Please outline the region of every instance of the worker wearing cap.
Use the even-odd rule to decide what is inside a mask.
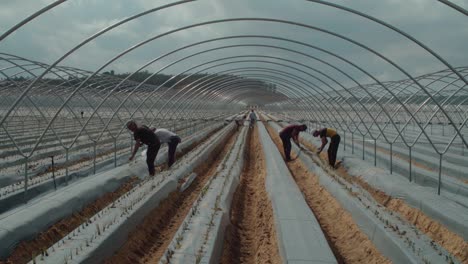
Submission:
[[[335,168],[335,165],[338,148],[340,141],[340,137],[336,130],[329,128],[321,128],[323,129],[316,130],[313,132],[313,136],[316,137],[320,136],[322,144],[318,150],[317,154],[321,154],[320,153],[328,142],[327,137],[331,138],[330,139],[330,144],[328,148],[328,155],[329,165],[333,168]]]
[[[154,177],[155,173],[155,167],[154,162],[160,147],[160,142],[157,135],[155,134],[153,130],[144,125],[140,126],[134,121],[130,119],[126,125],[129,130],[133,132],[134,137],[135,141],[135,145],[132,153],[129,159],[131,161],[134,157],[138,150],[141,145],[145,144],[148,146],[146,156],[146,162],[148,167],[149,175]]]
[[[302,124],[303,125],[293,125],[295,124],[284,127],[279,133],[279,135],[282,141],[285,155],[286,161],[291,161],[291,155],[290,157],[291,147],[291,137],[295,143],[299,146],[299,133],[307,130],[307,126]]]

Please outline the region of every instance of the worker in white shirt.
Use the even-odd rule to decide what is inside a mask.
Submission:
[[[157,129],[153,128],[153,130],[157,136],[161,144],[167,143],[168,145],[168,167],[171,167],[172,165],[175,161],[175,156],[177,145],[181,142],[181,138],[176,134],[175,133],[163,128]]]

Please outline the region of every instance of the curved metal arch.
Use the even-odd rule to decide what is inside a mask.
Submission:
[[[268,73],[272,73],[278,75],[285,76],[296,81],[301,83],[304,85],[311,85],[306,82],[310,82],[299,76],[286,72],[269,68],[255,67],[242,67],[240,68],[232,69],[224,71],[223,72],[223,73],[230,74],[235,74],[241,72],[249,71],[252,72],[259,71],[263,73],[267,72]],[[188,103],[185,108],[189,108],[190,100]],[[187,99],[183,102],[180,103],[183,104],[189,99],[185,98]],[[298,93],[293,96],[298,97]],[[288,101],[289,97],[284,100]],[[196,97],[200,96],[201,95],[197,94]],[[290,83],[292,82],[288,80],[289,84]],[[321,112],[318,113],[322,114]],[[275,75],[270,75],[273,76]]]
[[[254,55],[251,55],[247,56],[235,56],[211,61],[206,63],[201,64],[184,71],[184,72],[177,74],[180,75],[194,68],[207,64],[218,61],[232,58],[245,57],[272,57],[270,56],[264,56]],[[195,74],[201,72],[214,67],[217,67],[217,65],[207,68],[203,69],[193,74]],[[274,63],[267,61],[262,61],[265,63],[270,63],[274,64]],[[254,61],[249,61],[252,62],[258,62],[258,60],[252,60]],[[302,71],[304,73],[310,75],[309,73]],[[223,65],[228,64],[230,63],[228,61],[228,63],[224,63]],[[158,100],[162,98],[162,96],[160,96]],[[300,71],[300,70],[296,68],[296,70]],[[239,63],[237,62],[231,62],[234,63]],[[285,65],[281,65],[284,67],[285,67]],[[325,107],[327,107],[326,104]],[[281,57],[280,60],[282,59]],[[242,61],[245,62],[247,61]],[[296,62],[291,62],[294,63]],[[285,60],[284,58],[283,60]],[[248,60],[247,62],[249,62]],[[336,118],[335,116],[334,118]]]
[[[232,96],[230,92],[234,92],[229,90],[224,90],[232,87],[254,87],[259,82],[256,80],[244,80],[237,78],[226,81],[227,77],[223,79],[222,78],[221,83],[212,83],[208,85],[201,87],[201,92],[197,91],[195,97],[187,96],[179,97],[186,101],[184,101],[179,103],[179,107],[184,106],[181,110],[186,110],[184,109],[189,108],[189,104],[193,102],[193,101],[197,101],[199,105],[202,104],[202,100],[208,96],[204,93],[206,92],[209,97],[215,93],[220,93],[220,92],[224,95]],[[289,91],[289,95],[293,94],[297,96],[298,94],[294,92]],[[280,92],[283,94],[288,95],[287,90]],[[255,90],[250,91],[252,92],[260,92]],[[211,87],[216,86],[216,89]],[[196,109],[199,106],[195,106]]]
[[[448,6],[465,15],[466,16],[468,16],[468,11],[460,6],[457,5],[452,2],[451,2],[447,0],[437,0],[440,2]]]
[[[66,73],[68,76],[72,75],[68,73],[69,69],[74,69],[72,68],[63,69],[62,67],[56,67],[50,71],[51,73],[64,81],[60,84],[59,84],[54,87],[59,87],[63,84],[65,83],[69,83],[69,80],[67,80],[62,76],[58,74],[57,75],[57,71]],[[13,57],[17,60],[27,61],[31,63],[33,63],[33,65],[37,65],[38,68],[46,69],[47,65],[43,63],[38,62],[23,58],[20,57],[15,55],[8,55],[12,57]],[[14,62],[13,61],[6,58],[1,58],[4,60],[9,62],[10,63],[23,70],[24,71],[20,73],[26,72],[33,76],[33,77],[37,75],[33,73],[32,71],[31,73],[31,69],[27,69],[23,67],[25,65],[21,65]],[[54,89],[50,88],[50,89],[44,86],[44,89],[49,89],[46,91],[50,91],[53,92],[61,101],[62,99]],[[37,110],[41,113],[41,116],[45,119],[46,119],[41,110],[36,106],[35,106]],[[62,147],[66,148],[63,144],[59,137],[58,138],[56,134],[53,130],[54,135],[57,137],[62,145]],[[91,105],[87,99],[87,98],[82,95],[80,96],[85,99],[86,103],[88,103],[88,105]],[[76,116],[72,109],[69,109],[70,112],[76,117]],[[83,71],[78,70],[72,71],[76,73]],[[33,105],[35,105],[35,103],[31,100],[30,100]],[[81,123],[78,118],[78,120],[81,126]],[[84,76],[84,73],[80,73],[83,74]],[[87,130],[86,133],[88,134]]]
[[[184,73],[189,71],[190,70],[199,66],[201,66],[199,65],[195,67],[193,67],[183,72],[178,74],[179,75],[174,76],[168,80],[164,83],[159,86],[158,88],[163,86],[166,83],[170,81],[180,75]],[[162,94],[153,104],[150,108],[153,108],[154,105],[159,102],[159,101],[163,96]],[[150,97],[147,97],[140,105],[138,108],[142,106],[141,105]],[[147,80],[150,78],[151,78],[151,76],[146,79],[146,80],[139,84],[141,85]],[[138,109],[134,111],[134,112],[131,116],[135,115],[134,114]],[[207,70],[206,69],[199,71],[201,72],[205,70]],[[304,72],[305,74],[309,74],[310,75],[309,73]],[[156,89],[152,92],[154,92],[158,89]],[[118,134],[122,133],[120,132],[120,130]],[[171,63],[171,65],[173,64],[175,63]],[[167,66],[163,67],[166,68]],[[213,61],[218,61],[216,60],[215,60]],[[207,64],[206,62],[205,64]],[[160,72],[159,70],[158,72]],[[166,91],[168,91],[167,89]]]
[[[200,71],[205,71],[207,69],[204,69]],[[162,98],[161,96],[160,98]],[[216,61],[216,60],[215,59],[215,61]],[[155,103],[156,103],[156,102],[155,101]]]
[[[26,69],[23,65],[18,64],[9,59],[5,58],[1,58],[4,60],[20,69],[34,77],[35,76],[36,76],[30,69]],[[12,142],[19,152],[23,157],[29,157],[33,154],[34,150],[33,150],[27,155],[21,150],[14,139],[11,136],[6,129],[4,129]],[[29,99],[34,108],[38,111],[42,118],[46,119],[46,117],[43,112],[34,102],[33,100]],[[64,148],[66,148],[63,143],[62,139],[58,136],[54,129],[52,127],[52,133],[62,146]],[[60,69],[53,69],[55,70],[50,72],[60,79],[64,80],[63,76],[60,75],[55,72],[59,71],[63,71],[63,70],[59,68]],[[45,68],[45,65],[41,63],[38,63],[34,65],[36,65],[41,68]],[[76,114],[70,109],[68,110],[74,114]],[[0,73],[4,75],[3,71],[0,71]],[[61,97],[56,95],[58,98],[62,99]],[[67,82],[66,79],[65,82]]]
[[[408,81],[410,80],[406,80],[396,83],[394,87],[398,89],[398,92],[394,94],[397,96],[401,93],[405,91],[405,88],[399,89],[397,88],[405,85],[407,85],[404,87],[408,87],[413,85],[415,83]],[[402,106],[400,105],[399,105],[392,114],[390,118],[394,119],[395,115],[398,114]],[[404,105],[405,104],[409,101],[415,96],[418,94],[414,93],[412,94],[403,101]],[[392,142],[386,141],[389,143],[394,143],[401,136],[397,135],[396,135],[392,141]],[[383,103],[384,107],[391,102],[391,99]],[[379,100],[384,99],[386,95],[387,94],[382,94]],[[407,120],[405,126],[401,129],[397,129],[403,131],[406,124],[409,124],[410,120]],[[382,112],[381,110],[377,115],[376,118],[378,118]],[[388,124],[385,124],[383,129],[386,129],[387,125]],[[411,144],[414,145],[417,140],[416,140]],[[373,105],[371,105],[372,109]],[[417,114],[417,112],[414,113]]]
[[[190,91],[195,88],[197,87],[192,87],[194,88],[190,88],[187,92],[186,90],[186,93],[192,92],[190,93],[196,93],[201,89],[197,89],[193,91]],[[228,70],[224,71],[218,72],[216,74],[224,73],[228,73],[232,70]],[[192,96],[186,96],[186,94],[184,94],[179,98],[189,98]],[[187,87],[191,86],[193,83],[192,81],[192,84],[187,85]],[[205,77],[209,79],[207,80],[210,81],[210,79],[209,77]],[[195,82],[199,80],[203,78],[201,78],[193,82]],[[212,77],[214,78],[210,78],[213,79],[216,79],[216,77]],[[223,64],[219,66],[225,65],[226,64]],[[194,96],[193,98],[195,98]]]
[[[238,100],[244,100],[247,96],[243,94],[247,93],[251,94],[256,91],[251,89],[253,88],[252,87],[248,85],[242,84],[240,85],[235,82],[230,84],[224,85],[222,87],[218,88],[219,91],[224,90],[230,91],[227,93],[231,99],[229,100],[233,100],[239,98]],[[292,96],[298,95],[293,91],[285,89],[285,90],[281,92],[287,95],[294,95]],[[281,84],[280,83],[280,82],[275,81],[271,81],[271,79],[269,80],[273,83]],[[306,113],[305,111],[299,108],[298,109],[301,114],[302,112]],[[199,102],[198,105],[199,106],[203,103]],[[208,95],[207,100],[211,99]],[[188,108],[186,105],[185,108],[181,108],[183,109]],[[233,91],[233,87],[235,88]],[[288,99],[286,100],[290,100],[292,99]],[[247,88],[247,91],[243,91],[246,90]],[[238,91],[241,90],[241,92]],[[196,104],[195,107],[197,107]]]
[[[224,72],[228,72],[233,70],[226,70],[228,71],[222,71]],[[189,96],[184,96],[184,98],[189,98]],[[297,96],[297,94],[294,95]],[[308,91],[305,92],[307,93]],[[195,95],[198,96],[200,95]],[[284,91],[283,93],[285,93]],[[182,104],[182,103],[181,102],[181,104]],[[306,95],[307,95],[307,94],[306,94]]]
[[[400,67],[387,58],[363,45],[355,41],[332,32],[307,25],[294,22],[274,19],[256,18],[238,18],[234,19],[230,19],[229,21],[234,21],[234,20],[238,21],[242,20],[263,21],[277,22],[296,25],[304,26],[309,28],[318,30],[338,37],[359,46],[366,49],[367,50],[388,62],[389,63],[406,75],[411,78],[417,83],[411,75],[410,75],[406,72]],[[447,116],[447,118],[451,120],[450,116],[446,113],[444,109],[441,109],[442,113]],[[427,92],[418,82],[418,84],[423,91],[427,93]],[[454,126],[454,127],[458,134],[460,134],[460,132],[456,126]],[[414,117],[409,111],[409,113],[414,120]],[[408,110],[405,106],[405,110],[408,111]],[[464,142],[466,146],[466,143],[464,139],[463,139]],[[452,125],[454,125],[453,121],[452,123],[451,121]],[[428,140],[430,141],[430,139],[428,136]],[[399,101],[398,97],[397,100]],[[228,20],[223,20],[226,21]]]
[[[295,41],[293,41],[291,42],[299,43],[303,44],[307,46],[312,47],[328,54],[332,55],[333,54],[329,52],[319,48],[303,43]],[[365,73],[373,79],[377,81],[378,82],[375,78],[368,73],[359,68],[361,71]],[[355,67],[357,67],[356,65],[344,59],[344,62],[345,61],[349,63]],[[145,43],[155,38],[151,38],[141,43]],[[353,79],[351,77],[352,81],[353,81],[359,85],[361,85]],[[394,124],[392,120],[391,121],[395,127],[396,128],[397,128],[396,124]],[[335,55],[334,53],[333,56],[337,57],[336,53]],[[343,74],[346,76],[347,76],[345,73],[341,72]],[[141,45],[139,44],[135,46],[134,47]],[[364,105],[363,107],[365,109],[366,109]],[[358,111],[354,111],[357,113],[358,113]],[[343,58],[339,58],[343,60]],[[147,78],[151,78],[151,76]],[[371,116],[372,119],[372,115],[368,115]],[[370,96],[372,97],[371,93]],[[281,38],[276,38],[279,39]],[[284,40],[286,39],[281,39]],[[177,30],[179,30],[178,28]],[[178,50],[180,50],[179,48]],[[173,53],[172,51],[171,53]],[[332,65],[331,67],[333,67]],[[383,85],[382,83],[381,85]],[[336,67],[335,68],[336,70]],[[352,93],[351,94],[352,96]],[[385,112],[385,109],[384,110]]]
[[[313,76],[308,73],[303,71],[296,68],[295,69],[300,71],[307,75],[312,76],[314,78],[316,78],[317,77]],[[282,60],[289,61],[289,62],[298,64],[297,62],[284,59],[281,58]],[[264,57],[268,58],[269,57],[271,58],[271,56],[261,56],[255,55],[257,57]],[[365,123],[359,115],[358,116],[362,121],[363,124],[367,127]],[[311,67],[305,66],[307,65],[300,64],[301,66],[309,68]],[[278,59],[280,59],[277,57],[272,57]],[[355,110],[356,114],[357,113],[359,112]],[[337,121],[336,119],[337,123],[339,123],[338,119]],[[368,133],[362,133],[364,135]],[[330,88],[333,90],[333,89],[331,86]],[[311,94],[309,95],[313,96],[313,94]],[[348,112],[344,111],[342,111],[346,113]],[[239,56],[237,57],[241,57],[243,56]],[[283,67],[285,66],[283,65],[282,65]],[[162,98],[162,96],[159,97]],[[339,113],[338,110],[337,113]],[[325,82],[324,84],[326,84]],[[368,132],[368,129],[367,130]]]
[[[22,99],[37,82],[40,79],[46,75],[48,71],[49,71],[74,52],[89,42],[103,34],[119,26],[142,16],[177,5],[195,1],[196,0],[184,0],[165,5],[142,12],[130,17],[124,19],[107,27],[87,38],[74,47],[63,55],[57,60],[49,66],[49,68],[45,71],[30,84],[28,86],[5,115],[0,121],[0,125],[2,124],[11,111]],[[62,106],[58,112],[63,108]],[[47,126],[49,127],[51,123]]]
[[[67,0],[58,0],[54,2],[45,7],[31,15],[17,24],[12,27],[0,36],[0,42],[12,33],[19,29],[19,28],[23,26],[37,17],[57,6],[66,1]]]
[[[357,15],[365,18],[375,22],[400,34],[427,51],[451,70],[462,80],[468,85],[468,81],[450,64],[435,52],[428,47],[405,32],[387,23],[372,16],[363,13],[353,9],[349,8],[336,4],[319,0],[305,0],[307,1],[325,5],[340,9]],[[460,131],[451,118],[439,104],[424,87],[417,82],[412,76],[392,61],[372,50],[367,50],[380,57],[395,67],[407,76],[417,84],[434,102],[438,106],[441,111],[449,120],[456,131],[456,132],[461,138],[465,145],[468,147],[468,144],[462,136]],[[441,154],[438,150],[436,148],[436,153]],[[426,134],[426,136],[429,141],[429,137]],[[461,12],[463,10],[456,9]],[[424,129],[420,127],[421,130],[424,131]],[[446,3],[443,0],[442,3]],[[451,5],[451,7],[455,7]]]
[[[268,68],[254,67],[243,67],[241,68],[231,69],[215,73],[217,74],[222,73],[231,74],[248,70],[254,71],[273,72],[277,74],[280,74],[285,75],[291,78],[295,77],[296,81],[300,82],[304,85],[311,85],[311,84],[306,82],[310,82],[296,75],[281,71]],[[187,99],[189,98],[193,98],[193,100],[199,99],[197,98],[203,93],[199,93],[194,96],[195,97],[187,96],[184,97],[185,101],[184,101],[179,104],[183,105],[186,105],[186,109],[191,101]],[[217,85],[217,83],[213,84],[211,83],[207,85],[211,86],[205,89],[212,89],[211,87],[215,85]],[[295,92],[294,96],[297,97],[302,94],[296,94]],[[197,94],[197,91],[192,92]],[[190,86],[192,84],[190,84],[186,86]],[[289,98],[285,99],[288,101]],[[281,93],[285,93],[284,91]],[[187,102],[189,104],[186,104],[185,104]],[[321,111],[320,114],[322,114]]]

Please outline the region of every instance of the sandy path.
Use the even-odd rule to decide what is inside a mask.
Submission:
[[[283,263],[279,253],[276,231],[274,225],[273,210],[265,188],[266,169],[263,151],[259,138],[257,126],[255,126],[254,131],[249,131],[247,140],[246,157],[245,164],[240,179],[240,183],[235,192],[232,204],[231,215],[231,223],[226,232],[225,242],[223,250],[221,263],[227,264],[232,263]]]
[[[391,263],[390,260],[386,259],[377,249],[365,234],[361,231],[352,218],[351,214],[341,207],[338,201],[324,188],[320,184],[317,176],[310,172],[300,159],[286,163],[297,184],[303,194],[307,203],[312,210],[318,221],[339,263]],[[276,131],[267,125],[267,129],[270,135],[284,158],[282,144]],[[296,155],[292,154],[293,158]]]
[[[215,149],[205,163],[197,167],[195,171],[198,175],[189,188],[182,193],[178,191],[173,192],[165,199],[160,203],[158,207],[151,211],[129,236],[127,242],[105,263],[157,263],[167,248],[177,230],[182,223],[197,197],[208,180],[213,176],[216,171],[216,167],[221,163],[222,159],[231,149],[236,137],[232,132],[226,144],[222,144]]]
[[[0,261],[0,263],[26,263],[30,261],[33,255],[38,255],[42,251],[46,250],[58,241],[71,232],[98,212],[127,192],[133,188],[135,182],[137,182],[137,178],[133,177],[118,188],[116,191],[104,194],[104,195],[88,205],[83,209],[66,218],[61,220],[49,228],[45,231],[40,233],[34,240],[21,242],[15,249],[6,262]]]
[[[421,231],[453,255],[462,263],[468,264],[468,242],[458,235],[452,232],[438,222],[432,219],[421,211],[408,205],[404,200],[391,197],[384,192],[373,187],[359,177],[351,176],[344,167],[340,166],[336,171],[339,176],[349,182],[359,185],[371,194],[376,201],[390,210],[397,213],[407,221],[415,226]],[[312,145],[303,141],[302,144],[311,150],[315,152],[316,148]],[[326,165],[328,163],[326,153],[323,153],[319,156]]]

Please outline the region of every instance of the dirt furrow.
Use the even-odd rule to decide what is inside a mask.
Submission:
[[[287,163],[288,168],[304,196],[307,203],[313,212],[319,223],[339,263],[392,263],[381,254],[370,240],[359,228],[354,221],[350,213],[346,211],[332,195],[323,187],[320,184],[317,176],[309,171],[299,158],[295,160]],[[268,131],[273,140],[284,158],[283,148],[277,132],[268,125],[266,125]]]
[[[129,236],[128,240],[116,254],[110,258],[106,260],[106,263],[157,263],[170,243],[174,235],[185,218],[191,207],[206,183],[217,171],[217,166],[222,162],[223,158],[232,147],[236,137],[236,133],[231,133],[227,140],[226,144],[220,144],[210,155],[206,162],[196,168],[194,171],[198,175],[189,188],[182,192],[176,191],[172,193],[158,205],[158,207],[151,211]]]
[[[250,130],[248,135],[247,142],[248,146],[245,150],[245,161],[239,184],[234,195],[231,212],[231,224],[227,230],[223,250],[221,263],[283,263],[279,254],[276,232],[274,225],[273,210],[265,188],[266,169],[263,151],[256,125],[254,131]]]

